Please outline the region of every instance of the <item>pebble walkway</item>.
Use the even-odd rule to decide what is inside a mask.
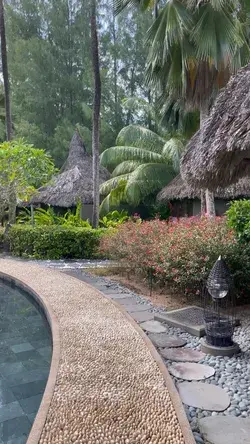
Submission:
[[[193,444],[194,440],[184,413],[181,426],[179,420],[183,413],[174,409],[173,398],[179,395],[174,391],[171,395],[165,379],[142,337],[126,317],[113,303],[87,284],[59,272],[19,261],[0,259],[0,272],[9,274],[28,285],[43,298],[48,301],[54,312],[59,323],[60,331],[60,361],[55,388],[45,424],[40,439],[39,444],[145,444]]]

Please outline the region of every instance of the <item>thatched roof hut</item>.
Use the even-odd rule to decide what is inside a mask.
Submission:
[[[173,200],[196,199],[200,199],[200,192],[195,188],[193,188],[185,182],[184,181],[180,174],[175,178],[165,187],[158,193],[157,197],[157,201],[161,203],[166,203],[169,201]],[[217,188],[214,192],[214,196],[216,199],[231,200],[241,197],[250,197],[250,177],[244,177],[237,182],[237,184],[232,185],[226,188]]]
[[[31,200],[31,204],[41,204],[69,208],[77,205],[77,203],[80,199],[83,204],[93,204],[93,191],[92,168],[92,157],[87,152],[78,131],[76,131],[72,138],[69,150],[69,155],[58,176],[53,179],[48,185],[41,187]],[[108,171],[104,167],[100,166],[100,184],[107,180],[110,176]]]
[[[206,188],[213,190],[221,186],[227,186],[237,182],[242,177],[250,175],[250,64],[243,68],[231,79],[226,87],[221,91],[211,112],[209,117],[205,122],[201,133],[199,130],[192,138],[187,146],[187,150],[182,159],[181,166],[181,175],[190,185],[199,189]]]

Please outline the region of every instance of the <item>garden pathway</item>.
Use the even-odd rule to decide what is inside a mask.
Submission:
[[[99,290],[103,291],[106,297],[89,285],[62,273],[35,265],[13,260],[0,259],[0,273],[6,273],[21,281],[39,294],[46,306],[52,308],[52,325],[59,323],[60,340],[54,343],[51,371],[47,387],[51,387],[51,378],[56,376],[54,365],[57,359],[58,364],[53,395],[50,404],[43,401],[29,438],[28,443],[36,444],[38,435],[40,444],[144,444],[193,444],[194,440],[179,397],[174,385],[159,356],[144,333],[119,306],[108,299],[119,299],[121,295],[100,286]],[[136,302],[131,303],[127,300],[126,310],[133,316]],[[45,425],[42,421],[41,410],[48,408]],[[37,429],[42,424],[43,428],[40,436]],[[60,342],[60,361],[58,358]],[[128,295],[124,294],[125,298],[129,299]],[[48,394],[46,388],[45,399]]]

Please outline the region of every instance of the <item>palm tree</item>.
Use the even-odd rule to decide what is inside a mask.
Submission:
[[[134,207],[146,201],[149,196],[157,192],[165,186],[175,177],[179,170],[180,159],[184,149],[184,143],[180,138],[174,137],[165,138],[157,134],[150,130],[138,125],[129,125],[121,130],[116,141],[117,145],[106,150],[102,153],[100,158],[101,164],[107,168],[112,174],[111,178],[100,186],[100,194],[105,197],[101,206],[101,212],[104,213],[110,211],[111,207],[117,207],[122,202],[128,203]]]
[[[99,149],[100,143],[99,139],[100,125],[100,116],[101,94],[101,80],[100,76],[99,55],[99,51],[97,31],[96,16],[96,0],[91,0],[91,40],[92,60],[94,76],[94,91],[93,114],[92,139],[93,170],[93,210],[92,223],[94,228],[97,228],[99,223],[99,206],[100,202],[99,187]]]
[[[7,53],[6,37],[5,28],[4,9],[4,5],[3,0],[0,0],[0,26],[1,48],[1,52],[2,68],[4,84],[5,98],[5,104],[6,126],[6,130],[7,140],[10,141],[12,137],[12,121],[11,116],[10,97],[9,74],[8,70]]]
[[[235,71],[241,66],[248,62],[250,54],[246,33],[247,13],[245,2],[241,0],[168,0],[148,32],[147,41],[149,49],[146,76],[146,82],[166,100],[180,100],[184,101],[186,109],[198,109],[200,113],[200,127],[208,115],[210,107],[219,89],[227,83],[231,73]],[[212,215],[214,213],[213,196],[208,191],[206,195],[207,209]],[[135,0],[116,0],[118,10],[131,3],[135,4]],[[143,0],[138,0],[137,2],[142,8],[151,4]]]

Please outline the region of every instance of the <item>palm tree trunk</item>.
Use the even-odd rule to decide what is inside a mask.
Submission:
[[[5,30],[4,9],[4,0],[0,0],[0,28],[1,46],[1,50],[2,68],[4,84],[5,98],[5,102],[6,124],[6,136],[8,141],[10,141],[12,137],[12,121],[11,117],[10,96],[9,74],[8,71],[7,53],[6,36]]]
[[[215,217],[215,212],[214,195],[212,192],[207,189],[205,194],[206,208],[206,212],[209,218],[210,217]],[[200,107],[200,120],[201,138],[201,142],[202,144],[203,136],[203,127],[204,121],[205,121],[209,114],[208,108],[207,104],[204,104],[204,105]],[[204,205],[201,197],[201,214],[203,214],[204,209]],[[201,194],[203,193],[201,190]]]
[[[92,224],[94,228],[97,228],[99,223],[99,207],[100,203],[99,186],[99,141],[100,119],[101,91],[101,83],[99,61],[99,57],[98,38],[97,34],[96,13],[96,0],[91,0],[91,39],[92,61],[94,76],[94,90],[93,113],[92,140],[93,169],[93,207]]]

